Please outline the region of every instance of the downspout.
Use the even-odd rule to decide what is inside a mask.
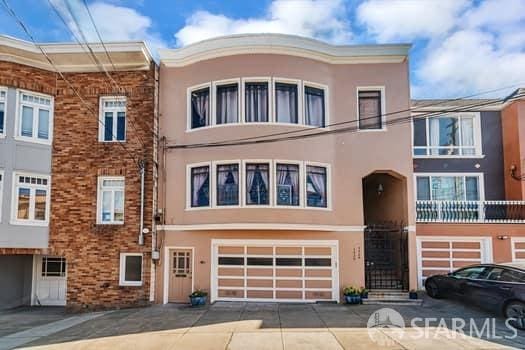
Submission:
[[[144,188],[145,168],[145,164],[144,160],[140,160],[139,163],[141,187],[140,194],[140,228],[138,240],[138,244],[140,245],[144,245]]]

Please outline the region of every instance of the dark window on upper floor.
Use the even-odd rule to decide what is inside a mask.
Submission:
[[[325,127],[325,94],[323,89],[316,88],[308,86],[305,86],[305,124],[308,125],[320,127]]]
[[[268,122],[269,120],[268,82],[249,82],[245,84],[245,122]]]
[[[270,186],[269,171],[269,163],[248,163],[246,166],[246,205],[269,205],[269,190]]]
[[[209,186],[209,166],[203,166],[199,167],[191,168],[191,207],[206,207],[210,205]]]
[[[208,126],[210,125],[210,107],[209,103],[210,99],[210,89],[208,87],[197,90],[191,92],[191,128],[198,128]]]
[[[216,88],[216,124],[238,123],[239,119],[238,106],[238,86],[237,82],[232,84],[218,85]]]
[[[275,101],[276,121],[280,123],[287,123],[298,124],[298,87],[296,84],[282,83],[275,83]]]
[[[221,206],[224,205],[239,205],[239,164],[222,164],[217,166],[217,205]]]

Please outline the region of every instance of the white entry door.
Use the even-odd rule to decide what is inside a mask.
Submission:
[[[34,269],[35,274],[34,279],[34,288],[32,304],[35,305],[52,305],[61,306],[66,305],[66,292],[67,288],[66,275],[66,271],[67,267],[65,258],[52,256],[35,256],[34,259],[35,264]]]

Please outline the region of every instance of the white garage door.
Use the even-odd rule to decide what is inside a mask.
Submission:
[[[462,267],[474,264],[484,263],[488,263],[492,261],[491,238],[471,237],[459,237],[443,236],[441,237],[417,237],[418,259],[418,274],[420,287],[424,287],[424,280],[431,275],[448,273]]]
[[[212,240],[213,261],[212,272],[212,286],[211,301],[224,300],[308,302],[338,300],[338,248],[337,241],[247,240]]]
[[[511,242],[512,246],[512,258],[514,262],[521,262],[525,261],[525,237],[513,237]]]
[[[35,273],[34,278],[34,290],[32,304],[35,305],[50,305],[61,306],[66,305],[66,269],[67,267],[65,258],[49,256],[35,256],[34,260],[35,264],[34,269]]]

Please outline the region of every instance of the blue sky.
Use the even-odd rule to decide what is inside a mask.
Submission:
[[[145,40],[153,51],[160,47],[179,47],[215,36],[250,32],[273,32],[293,34],[311,37],[337,44],[411,43],[410,70],[413,98],[461,97],[516,84],[525,85],[525,0],[268,0],[251,1],[173,0],[86,0],[104,40]],[[6,0],[28,26],[39,42],[72,41],[74,37],[57,16],[47,0]],[[50,0],[58,10],[74,33],[79,34],[81,29],[89,41],[98,41],[82,0]],[[2,8],[0,12],[0,33],[28,40]],[[479,97],[502,96],[514,88],[510,88]]]

